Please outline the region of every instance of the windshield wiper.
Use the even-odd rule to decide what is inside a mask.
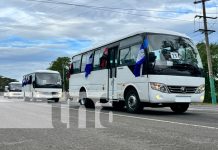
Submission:
[[[176,69],[180,71],[185,71],[186,70],[190,72],[192,74],[199,74],[200,72],[198,66],[190,64],[184,63],[186,64],[175,64],[170,68]]]
[[[59,87],[57,88],[61,87],[61,85],[55,84],[46,84],[42,85],[39,86],[43,87]]]

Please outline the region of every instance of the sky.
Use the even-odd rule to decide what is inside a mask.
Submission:
[[[201,33],[193,31],[203,27],[202,20],[194,19],[195,14],[202,15],[202,4],[194,5],[192,0],[118,0],[1,0],[0,7],[0,75],[16,79],[22,81],[22,76],[35,70],[44,69],[48,68],[52,61],[59,57],[65,56],[70,57],[75,53],[93,46],[93,45],[129,34],[136,31],[148,28],[172,30],[186,34],[193,39],[195,43],[203,41],[204,37]],[[218,17],[218,0],[211,0],[206,3],[206,10],[209,16]],[[209,29],[216,30],[217,32],[210,35],[210,42],[218,42],[218,19],[214,20],[208,20],[208,25]],[[37,2],[39,1],[55,2],[59,4]]]

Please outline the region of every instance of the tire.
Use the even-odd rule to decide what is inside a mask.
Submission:
[[[33,102],[37,102],[35,101],[38,99],[34,98],[34,95],[32,91],[32,96],[30,100]]]
[[[189,103],[181,103],[177,104],[172,104],[172,106],[170,106],[171,110],[176,113],[180,113],[179,114],[183,113],[187,111],[189,107]]]
[[[87,99],[86,91],[81,91],[79,95],[79,101],[82,106],[83,103],[85,107],[88,108],[94,108],[95,106],[94,102],[90,99],[88,97]]]
[[[129,90],[126,95],[125,98],[125,103],[127,110],[127,112],[132,113],[138,113],[142,111],[143,110],[143,106],[140,101],[138,94],[135,90]]]
[[[125,102],[123,101],[117,101],[119,102],[113,101],[112,103],[112,107],[117,110],[122,110],[124,108],[125,104]]]
[[[55,101],[53,102],[58,103],[59,102],[59,98],[57,98],[53,100]]]
[[[84,105],[86,108],[95,108],[95,104],[94,103],[91,99],[87,98],[85,98]]]
[[[24,101],[27,101],[25,102],[30,101],[30,99],[26,97],[24,97]]]

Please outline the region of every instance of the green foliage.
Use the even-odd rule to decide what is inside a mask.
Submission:
[[[205,84],[206,88],[205,97],[205,102],[211,102],[210,87],[209,82],[208,69],[207,56],[206,51],[206,47],[204,43],[199,43],[198,45],[197,43],[197,48],[198,48],[202,61],[205,72],[206,78]],[[210,47],[212,59],[213,71],[216,78],[218,78],[218,44],[210,44]],[[216,92],[218,96],[218,82],[216,82]]]
[[[66,80],[66,75],[67,71],[68,71],[66,67],[68,67],[70,64],[70,58],[68,57],[58,57],[56,60],[50,63],[50,67],[47,69],[52,70],[58,71],[61,75],[62,79],[65,84],[65,90],[68,90],[69,88],[69,82],[70,81]],[[63,73],[64,75],[64,80],[63,77]]]

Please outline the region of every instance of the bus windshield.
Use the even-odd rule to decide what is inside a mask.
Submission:
[[[22,85],[20,84],[10,84],[9,87],[9,91],[20,92],[22,91]]]
[[[63,87],[61,85],[61,78],[59,74],[55,73],[37,73],[36,76],[36,87],[41,88],[59,88]]]
[[[148,67],[150,68],[150,72],[157,74],[175,75],[194,76],[202,76],[203,74],[203,67],[198,51],[196,47],[189,39],[182,37],[170,35],[156,34],[152,34],[148,36],[149,42],[149,47],[150,53],[152,53],[156,56],[156,60],[152,63],[152,67]]]

